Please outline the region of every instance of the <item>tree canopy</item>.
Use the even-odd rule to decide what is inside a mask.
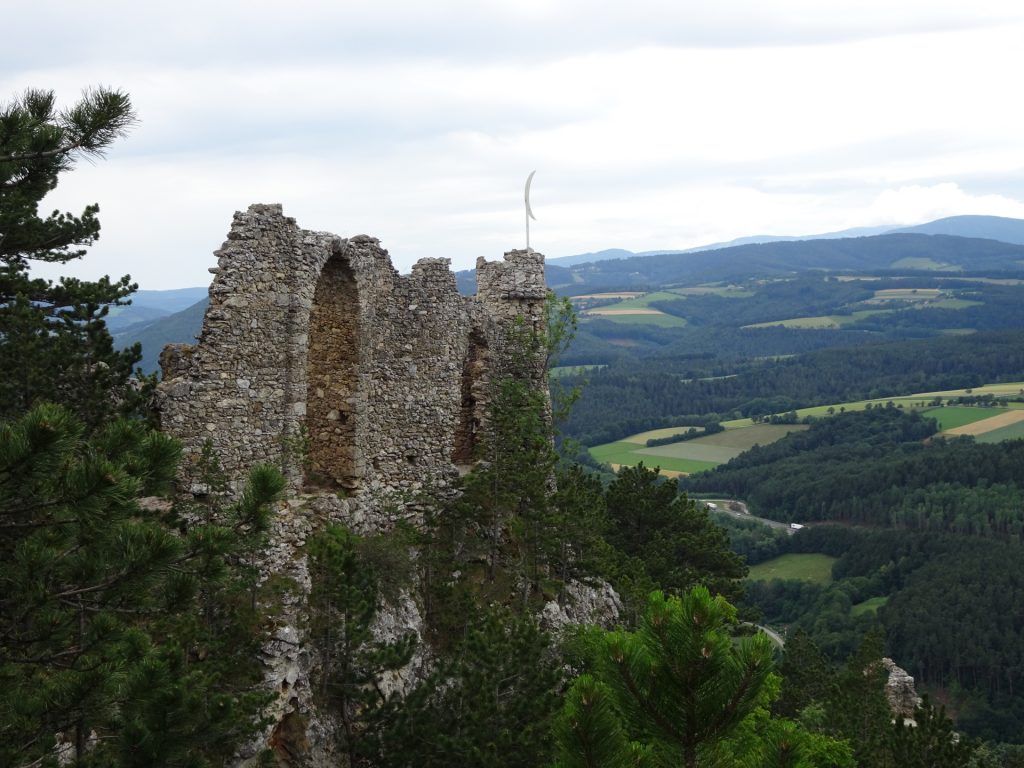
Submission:
[[[28,90],[20,97],[0,107],[0,339],[0,366],[6,373],[0,381],[0,418],[11,418],[40,401],[60,402],[72,408],[89,426],[96,426],[114,412],[130,410],[139,403],[128,381],[141,354],[138,348],[116,351],[104,322],[110,306],[127,303],[127,297],[136,287],[127,275],[115,281],[106,276],[93,282],[63,276],[57,283],[30,275],[32,262],[64,263],[81,257],[99,236],[98,204],[87,205],[80,215],[58,211],[42,216],[38,210],[45,196],[56,187],[61,174],[72,170],[78,158],[102,156],[111,143],[125,135],[136,119],[129,97],[121,91],[99,88],[86,91],[77,104],[59,110],[53,91]]]

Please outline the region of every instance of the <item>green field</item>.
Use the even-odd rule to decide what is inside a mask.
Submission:
[[[1004,441],[1024,438],[1024,422],[1019,422],[975,436],[976,442],[983,443],[995,443]]]
[[[722,421],[725,431],[687,441],[651,448],[646,447],[646,440],[663,438],[688,430],[687,425],[644,431],[615,442],[593,447],[589,452],[599,462],[633,466],[642,461],[648,466],[658,465],[667,470],[690,473],[706,470],[725,462],[756,444],[766,445],[779,439],[791,431],[806,429],[806,425],[786,425],[754,424],[750,418]],[[938,420],[942,430],[984,419],[1010,409],[1024,409],[1024,403],[1010,403],[1004,408],[959,406],[931,407],[936,397],[943,399],[975,395],[1014,396],[1024,394],[1024,382],[1008,382],[967,389],[923,393],[811,407],[797,410],[797,417],[826,417],[831,407],[833,413],[863,410],[867,405],[884,406],[889,402],[908,410],[918,410]],[[1024,437],[1024,422],[991,431],[975,438],[981,442],[997,442]]]
[[[832,581],[832,566],[837,558],[822,554],[787,554],[751,567],[747,578],[757,581],[765,581],[774,579],[807,581],[826,585]]]
[[[630,299],[625,299],[616,303],[601,307],[601,309],[644,309],[648,308],[651,302],[662,300],[673,300],[679,298],[672,293],[661,291],[655,291]]]
[[[647,448],[646,440],[663,438],[688,430],[685,426],[653,430],[631,436],[619,441],[591,448],[591,454],[597,461],[627,465],[634,465],[642,460],[648,467],[657,464],[666,469],[685,472],[701,471],[725,462],[756,445],[765,445],[780,439],[787,433],[806,429],[807,425],[785,425],[753,424],[746,420],[747,424],[740,427],[686,441]]]
[[[696,439],[649,448],[639,447],[632,452],[635,456],[634,461],[641,460],[648,464],[667,458],[676,458],[708,462],[716,465],[727,462],[741,453],[743,449],[737,449],[705,443],[706,438]]]
[[[859,310],[850,314],[794,318],[778,321],[772,321],[742,326],[746,328],[761,328],[777,326],[800,329],[835,329],[854,324],[864,318],[875,315],[888,314],[894,311],[890,309],[876,309],[872,310]]]
[[[867,613],[876,613],[878,608],[886,604],[889,598],[886,596],[873,597],[866,600],[851,607],[851,614],[855,616]]]
[[[899,269],[949,271],[959,271],[961,268],[955,265],[939,262],[926,257],[905,257],[894,262],[890,265],[890,269]]]
[[[947,407],[932,408],[924,411],[923,414],[936,420],[941,430],[947,430],[973,423],[1007,411],[1009,409],[1003,408],[960,406],[945,406]]]
[[[549,370],[549,375],[557,378],[562,376],[573,375],[584,373],[588,371],[597,370],[607,367],[607,364],[585,364],[574,366],[558,366],[554,367]]]
[[[935,299],[939,298],[942,292],[938,289],[928,288],[896,288],[892,289],[886,289],[876,290],[874,296],[875,300],[889,301],[889,300],[912,301],[921,301]]]
[[[663,469],[690,474],[710,469],[718,464],[714,462],[667,456],[648,456],[638,455],[636,451],[639,446],[635,444],[620,441],[602,445],[590,449],[590,453],[598,462],[618,465],[633,466],[643,461],[646,466],[651,467],[658,466]]]
[[[748,298],[753,296],[755,292],[735,286],[695,286],[697,287],[674,288],[669,290],[670,293],[684,296],[693,295],[714,295],[726,298]]]
[[[652,302],[662,300],[674,300],[679,298],[677,295],[663,291],[655,291],[583,311],[580,315],[580,321],[586,321],[596,319],[602,319],[622,324],[642,324],[670,328],[684,327],[688,324],[684,318],[666,314],[649,307]],[[650,310],[645,314],[628,314],[629,310]],[[624,312],[627,314],[606,314],[606,312]]]
[[[684,318],[661,313],[659,314],[612,315],[600,314],[583,314],[580,319],[584,322],[599,319],[622,324],[630,324],[635,325],[640,324],[653,325],[661,327],[684,327],[688,324]],[[617,304],[614,309],[620,309]]]
[[[1024,395],[1024,382],[1007,382],[966,389],[928,392],[819,406],[800,409],[796,411],[798,417],[812,416],[820,417],[829,415],[829,407],[837,414],[842,408],[846,411],[854,411],[863,410],[869,403],[873,407],[886,404],[891,401],[897,406],[901,405],[906,409],[927,408],[937,397],[944,400],[959,397],[991,394],[997,397]],[[750,419],[738,419],[721,423],[728,429],[746,426],[751,423]],[[1006,409],[1024,408],[1024,403],[1008,403]],[[982,411],[982,408],[971,408],[972,411]],[[947,410],[951,408],[958,406],[948,406]],[[993,415],[988,413],[985,417]]]

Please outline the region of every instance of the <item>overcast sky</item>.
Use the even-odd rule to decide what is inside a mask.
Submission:
[[[524,244],[522,192],[527,174],[533,170],[531,246],[552,257],[616,247],[633,250],[678,249],[755,234],[812,234],[858,226],[917,223],[949,215],[980,213],[1024,218],[1024,4],[1014,0],[633,0],[606,11],[591,0],[292,1],[65,2],[38,0],[9,6],[0,56],[0,100],[31,87],[51,88],[68,104],[87,86],[106,85],[129,91],[141,122],[98,163],[81,162],[44,204],[78,212],[87,203],[100,202],[103,237],[80,264],[61,271],[87,277],[130,274],[146,289],[205,285],[234,212],[254,202],[280,202],[303,228],[377,236],[404,273],[418,257],[450,257],[457,270]]]

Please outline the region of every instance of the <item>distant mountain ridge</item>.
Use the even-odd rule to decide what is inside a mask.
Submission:
[[[145,373],[152,373],[159,368],[159,355],[166,345],[172,343],[193,343],[200,331],[208,302],[208,298],[204,298],[194,304],[178,312],[161,317],[156,320],[139,322],[113,333],[115,347],[127,347],[137,342],[142,344],[143,358],[138,364]]]
[[[884,228],[884,234],[869,234],[877,228],[860,228],[811,237],[753,237],[681,251],[656,251],[637,254],[621,248],[547,260],[547,284],[565,293],[584,293],[606,289],[652,289],[666,284],[720,281],[760,275],[770,276],[812,269],[858,271],[904,269],[956,271],[1024,272],[1024,220],[990,216],[954,216],[912,227]],[[141,365],[148,373],[157,369],[159,353],[168,342],[190,343],[200,331],[207,302],[207,287],[165,291],[140,291],[133,295],[133,306],[113,313],[108,322],[120,347],[139,341],[143,344],[144,357]],[[475,270],[465,270],[455,273],[459,290],[468,295],[475,293]]]
[[[661,287],[740,281],[751,278],[775,277],[810,270],[864,274],[890,271],[944,273],[976,272],[1021,274],[1024,270],[1024,246],[988,239],[909,233],[896,233],[854,238],[785,241],[745,245],[685,254],[672,253],[586,263],[571,267],[568,279],[556,274],[549,275],[549,286],[568,294],[579,294],[611,290],[651,290]]]
[[[1016,244],[1024,244],[1024,220],[1004,217],[977,215],[964,215],[944,218],[912,227],[906,227],[890,230],[891,233],[914,233],[934,235],[949,235],[965,237],[989,239]]]
[[[163,290],[139,290],[132,294],[130,305],[122,307],[112,307],[107,317],[108,328],[113,332],[120,332],[141,323],[148,323],[186,309],[207,296],[208,289],[204,287]]]
[[[581,254],[547,259],[547,264],[562,267],[570,267],[584,263],[641,256],[693,253],[710,250],[717,250],[736,246],[779,242],[854,238],[899,233],[936,234],[996,240],[1016,244],[1024,244],[1024,219],[979,215],[962,215],[943,218],[915,226],[890,226],[859,227],[813,235],[786,236],[761,235],[740,237],[729,241],[714,243],[681,250],[676,249],[652,250],[637,252],[616,248]]]

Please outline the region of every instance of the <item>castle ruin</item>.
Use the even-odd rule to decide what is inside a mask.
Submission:
[[[183,441],[186,474],[209,439],[230,481],[237,484],[254,464],[282,463],[294,489],[329,489],[366,507],[393,495],[448,487],[461,469],[472,462],[486,406],[487,379],[514,317],[538,328],[543,321],[545,293],[543,256],[532,251],[510,251],[501,262],[477,261],[477,296],[460,296],[447,258],[420,259],[407,277],[399,275],[378,240],[363,235],[350,238],[303,230],[276,205],[254,205],[236,214],[227,240],[220,250],[201,335],[195,345],[170,345],[161,357],[164,379],[158,393],[162,429]]]

